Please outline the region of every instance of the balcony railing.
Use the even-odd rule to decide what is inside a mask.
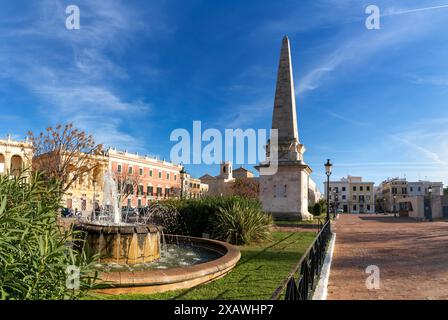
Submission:
[[[286,288],[284,296],[285,300],[310,300],[317,284],[325,257],[329,241],[331,238],[331,222],[327,221],[322,227],[313,242],[309,247],[296,266],[282,284],[282,285],[277,288],[271,297],[271,300],[279,300]]]

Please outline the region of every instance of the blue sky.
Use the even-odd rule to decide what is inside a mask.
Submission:
[[[93,134],[97,141],[107,145],[168,159],[171,147],[170,134],[176,127],[191,130],[193,120],[201,120],[204,128],[240,128],[269,129],[271,121],[281,38],[286,34],[290,37],[296,87],[300,139],[308,149],[304,158],[314,171],[313,176],[322,189],[324,161],[330,157],[334,163],[334,179],[350,174],[362,176],[377,183],[386,178],[405,175],[409,179],[432,179],[448,183],[448,32],[448,1],[370,1],[354,0],[266,1],[262,0],[118,1],[45,0],[41,1],[16,0],[0,2],[0,135],[12,134],[19,139],[29,130],[39,131],[51,124],[69,121]],[[364,8],[370,4],[379,5],[382,15],[380,30],[366,30]],[[70,4],[77,4],[81,11],[81,30],[65,29],[65,7]],[[217,172],[217,166],[191,165],[186,169],[196,176]]]

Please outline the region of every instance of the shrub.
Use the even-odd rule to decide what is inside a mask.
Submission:
[[[317,203],[313,206],[313,209],[312,214],[315,216],[320,216],[322,213],[322,207],[320,203],[319,202]]]
[[[271,216],[263,213],[260,202],[256,199],[234,196],[227,197],[208,197],[200,199],[189,199],[164,201],[163,204],[168,204],[179,212],[177,223],[176,233],[197,237],[202,237],[203,233],[208,233],[213,238],[230,242],[236,244],[241,244],[249,242],[268,239],[270,234],[270,227],[273,224]]]
[[[273,223],[272,217],[262,211],[260,203],[258,201],[241,198],[236,198],[227,205],[220,207],[216,216],[216,220],[212,224],[214,237],[238,245],[247,244],[251,242],[268,240],[271,234],[270,230]]]
[[[0,299],[77,299],[84,295],[88,289],[94,285],[96,278],[96,273],[92,273],[93,261],[87,259],[85,254],[76,250],[72,241],[75,235],[74,231],[58,229],[57,221],[60,201],[60,189],[58,183],[44,181],[41,175],[36,173],[27,178],[25,174],[12,178],[6,175],[0,175]],[[68,266],[74,266],[79,268],[80,274],[79,290],[67,288],[66,281],[70,282],[66,273]]]

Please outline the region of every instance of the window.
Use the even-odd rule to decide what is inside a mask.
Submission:
[[[178,175],[174,174],[174,181],[177,181],[177,176]]]
[[[133,167],[131,166],[129,166],[128,170],[128,174],[133,174]]]
[[[363,191],[363,186],[360,186],[360,191]]]
[[[368,203],[367,208],[367,210],[370,211],[370,205]]]
[[[122,166],[123,165],[119,164],[118,163],[117,170],[118,173],[122,173]]]
[[[356,211],[357,210],[357,206],[355,205],[353,205],[353,210]]]
[[[170,173],[166,173],[166,179],[169,180],[170,180]]]
[[[413,192],[413,187],[410,187],[410,191]]]
[[[170,196],[170,190],[171,189],[167,188],[165,190],[165,196],[168,197]]]
[[[162,173],[160,170],[158,173],[158,178],[161,179],[162,179]]]
[[[342,195],[342,199],[345,200],[346,200],[346,195]]]
[[[163,192],[162,187],[157,187],[157,196],[160,196],[158,197],[162,196]]]
[[[356,186],[353,186],[353,191],[356,191]]]
[[[342,191],[346,191],[346,187],[342,187]]]
[[[368,191],[370,191],[370,186],[367,186],[366,189]]]
[[[356,201],[357,198],[355,194],[353,197],[354,202],[355,201]]]
[[[143,195],[144,191],[144,189],[143,185],[139,185],[138,188],[138,193],[139,195]]]
[[[418,187],[418,191],[421,192],[421,187]]]
[[[139,175],[142,176],[143,176],[143,168],[139,168]]]
[[[134,193],[134,188],[132,184],[127,184],[126,187],[126,193],[130,195],[133,195]]]
[[[140,199],[138,199],[138,208],[141,208],[142,206],[142,200]]]
[[[150,177],[153,177],[153,171],[154,170],[150,169],[149,174]]]
[[[148,196],[152,196],[153,194],[153,186],[147,186],[147,194]]]

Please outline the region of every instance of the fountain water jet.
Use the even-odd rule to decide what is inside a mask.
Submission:
[[[118,191],[117,184],[113,178],[112,174],[110,170],[105,173],[104,178],[103,203],[103,208],[108,208],[111,218],[112,216],[114,224],[119,224],[122,222],[122,218],[121,213],[119,208],[118,197]]]

